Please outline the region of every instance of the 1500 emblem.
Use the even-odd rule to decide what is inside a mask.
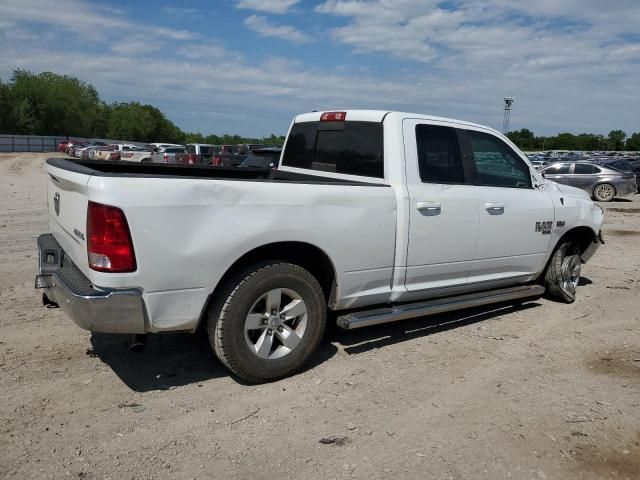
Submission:
[[[553,227],[553,221],[543,221],[541,222],[536,222],[535,227],[535,231],[536,233],[540,233],[543,235],[547,235],[551,234]]]

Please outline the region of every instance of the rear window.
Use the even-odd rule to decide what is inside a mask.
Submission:
[[[283,157],[283,165],[293,167],[336,173],[379,178],[384,178],[383,133],[382,123],[351,121],[345,122],[307,122],[294,124],[288,138]]]
[[[182,148],[166,148],[165,151],[167,153],[183,153],[186,151]]]

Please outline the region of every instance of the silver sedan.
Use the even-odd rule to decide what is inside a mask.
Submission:
[[[620,171],[611,167],[585,162],[556,162],[540,171],[545,178],[555,182],[579,188],[585,190],[596,200],[605,202],[610,201],[615,197],[620,197],[637,193],[636,175],[632,173]]]

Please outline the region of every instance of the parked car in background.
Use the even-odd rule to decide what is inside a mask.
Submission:
[[[238,144],[237,147],[237,153],[240,155],[247,155],[252,151],[258,149],[268,148],[269,146],[268,145],[258,144]]]
[[[237,155],[238,153],[238,147],[235,145],[220,145],[220,153],[225,154],[232,154]]]
[[[246,155],[240,155],[229,153],[220,153],[214,155],[208,165],[212,166],[235,167],[239,166],[246,158]]]
[[[267,147],[269,148],[253,149],[239,165],[239,167],[248,168],[276,168],[281,156],[282,149],[275,147]]]
[[[58,144],[57,149],[58,152],[65,152],[67,145],[71,142],[68,140],[64,141],[62,141]]]
[[[152,153],[151,160],[154,163],[177,164],[177,157],[180,155],[186,154],[186,149],[182,146],[168,146],[164,147],[160,147],[154,148]]]
[[[143,163],[150,163],[153,159],[151,157],[152,153],[151,149],[137,146],[133,145],[128,145],[123,147],[120,151],[119,160],[123,161]]]
[[[592,162],[555,162],[541,171],[543,178],[562,184],[579,188],[587,192],[596,200],[604,202],[610,201],[614,198],[630,195],[637,192],[637,187],[635,174],[628,172],[623,172],[605,165],[597,165]]]
[[[177,163],[181,164],[196,165],[205,165],[209,164],[213,156],[220,153],[220,147],[212,144],[206,144],[192,143],[185,146],[186,154],[178,156]]]

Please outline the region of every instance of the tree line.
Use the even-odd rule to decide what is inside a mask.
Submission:
[[[614,130],[609,133],[608,136],[584,133],[577,135],[569,133],[561,133],[555,136],[535,136],[531,130],[524,128],[520,130],[508,132],[506,136],[521,149],[527,151],[569,150],[586,151],[640,151],[640,132],[628,136],[623,130]]]
[[[107,103],[101,100],[97,91],[92,85],[71,76],[45,72],[37,74],[24,70],[15,70],[10,80],[4,83],[0,78],[0,133],[22,135],[65,136],[118,139],[137,142],[200,143],[223,144],[256,143],[283,146],[284,136],[272,135],[266,138],[247,138],[237,135],[207,135],[184,132],[172,122],[156,107],[135,102],[121,102]]]
[[[24,70],[15,70],[10,80],[5,83],[0,78],[0,133],[10,134],[73,136],[91,138],[108,138],[142,142],[199,143],[222,144],[257,143],[283,146],[284,136],[271,135],[265,138],[247,138],[237,135],[220,135],[184,132],[174,124],[156,107],[135,102],[115,102],[109,104],[101,100],[97,91],[92,85],[71,76],[45,72],[37,74]],[[640,132],[627,136],[625,132],[618,130],[611,131],[608,136],[584,133],[577,135],[565,132],[555,136],[536,136],[531,130],[524,128],[517,131],[511,131],[507,135],[519,148],[530,151],[549,150],[640,150]]]

